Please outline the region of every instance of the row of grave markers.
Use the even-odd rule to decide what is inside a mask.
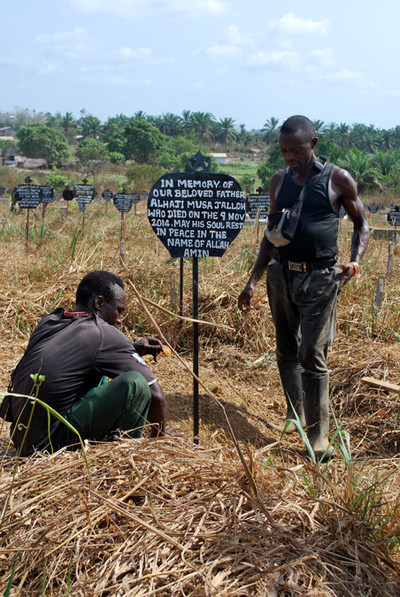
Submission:
[[[23,184],[17,185],[12,192],[13,200],[18,204],[20,208],[27,210],[26,238],[26,242],[28,242],[29,234],[29,217],[30,209],[36,209],[39,204],[45,205],[54,201],[56,197],[54,190],[50,185],[39,185],[33,184],[29,176]],[[115,206],[121,214],[121,247],[120,252],[122,265],[124,261],[123,241],[124,227],[124,214],[130,211],[133,205],[136,205],[140,199],[140,193],[128,193],[124,191],[115,194],[106,189],[101,196],[107,201],[112,200]],[[66,188],[62,194],[63,199],[68,202],[74,199],[77,201],[79,210],[82,212],[82,230],[84,226],[85,209],[93,200],[97,195],[95,188],[83,181],[83,183],[75,185],[72,189]]]

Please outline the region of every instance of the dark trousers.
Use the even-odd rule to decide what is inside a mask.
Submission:
[[[319,378],[328,373],[326,362],[328,349],[334,337],[336,329],[336,313],[337,295],[340,277],[342,272],[340,265],[336,264],[328,268],[311,270],[305,273],[301,273],[289,270],[286,265],[273,259],[268,266],[267,281],[267,288],[270,306],[276,330],[276,349],[278,362],[291,361],[296,361],[300,363],[306,375]]]
[[[142,436],[151,401],[151,392],[147,381],[140,373],[131,371],[120,375],[110,381],[92,389],[72,406],[70,410],[66,413],[65,418],[79,433],[82,439],[96,440],[100,441],[110,437],[119,430],[124,431],[132,438],[137,438]],[[63,430],[58,438],[58,448],[76,443],[77,437],[75,433],[64,426]]]

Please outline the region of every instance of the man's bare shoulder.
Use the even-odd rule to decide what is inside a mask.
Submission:
[[[338,166],[333,165],[331,177],[331,181],[332,185],[341,191],[343,195],[353,194],[353,193],[357,194],[357,187],[356,183],[353,178],[348,171]]]
[[[344,184],[349,183],[350,181],[354,183],[354,180],[348,171],[336,165],[332,164],[332,172],[331,176],[333,181],[336,182]]]
[[[270,182],[270,183],[273,188],[275,188],[280,184],[284,177],[286,172],[286,169],[282,169],[277,171],[272,175]]]
[[[270,181],[269,192],[272,205],[274,204],[276,196],[278,195],[281,185],[287,169],[283,169],[278,171],[273,174]]]

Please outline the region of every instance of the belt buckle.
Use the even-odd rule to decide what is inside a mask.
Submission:
[[[302,273],[307,272],[307,267],[306,263],[300,263],[296,262],[288,261],[288,269],[292,271],[300,272]]]

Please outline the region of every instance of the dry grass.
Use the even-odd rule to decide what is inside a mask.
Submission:
[[[400,595],[399,554],[399,454],[398,396],[363,385],[361,378],[367,374],[399,384],[400,368],[398,333],[400,326],[398,251],[392,276],[387,281],[387,298],[379,313],[373,306],[377,276],[386,272],[386,245],[373,241],[359,275],[346,287],[339,299],[337,336],[330,354],[332,402],[339,424],[350,433],[352,460],[347,466],[341,457],[321,469],[310,463],[298,436],[282,437],[269,425],[282,418],[283,404],[274,357],[274,334],[263,283],[257,292],[261,302],[245,317],[236,310],[237,296],[244,284],[258,242],[253,229],[247,226],[222,259],[200,261],[200,318],[218,325],[201,327],[200,378],[207,384],[201,395],[200,446],[192,445],[191,377],[176,358],[165,358],[152,365],[168,397],[171,424],[182,437],[154,441],[121,439],[113,443],[88,446],[91,481],[80,452],[64,452],[17,461],[4,441],[0,481],[2,492],[0,587],[3,594],[12,576],[12,595],[191,595],[195,596],[277,595]],[[58,305],[72,306],[76,285],[87,270],[104,267],[117,273],[125,279],[130,303],[123,330],[133,338],[157,331],[128,282],[132,282],[144,297],[163,308],[147,304],[158,327],[190,367],[191,324],[173,317],[178,265],[170,260],[148,225],[142,204],[127,219],[126,268],[119,267],[119,215],[97,203],[88,208],[83,235],[80,214],[72,209],[65,223],[55,204],[48,210],[45,232],[39,220],[32,222],[29,245],[25,245],[25,216],[11,216],[2,205],[1,254],[0,341],[2,390],[6,389],[9,374],[24,351],[29,335],[40,317]],[[222,407],[228,417],[258,493],[254,493],[247,473],[231,440]],[[190,261],[185,264],[184,316],[191,317]],[[342,222],[343,261],[347,260],[349,224]]]

